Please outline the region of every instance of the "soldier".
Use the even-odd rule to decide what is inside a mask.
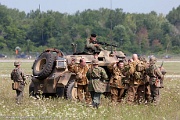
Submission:
[[[90,92],[88,90],[88,80],[86,76],[87,70],[88,72],[89,66],[87,65],[86,64],[85,58],[84,60],[83,58],[79,60],[79,64],[75,65],[75,59],[73,59],[70,65],[68,65],[69,72],[70,71],[74,73],[76,73],[77,90],[77,94],[78,100],[82,102],[84,101],[83,96],[83,91],[85,94],[85,100],[87,104],[90,104],[91,103],[91,99]]]
[[[160,79],[164,78],[163,77],[163,76],[160,70],[155,63],[156,63],[156,58],[153,56],[151,56],[149,60],[150,65],[148,69],[147,70],[147,74],[150,78],[149,85],[150,83],[151,97],[152,101],[151,102],[155,104],[155,105],[159,103],[159,95]]]
[[[12,70],[11,75],[11,80],[15,81],[14,82],[13,87],[14,90],[16,90],[17,97],[16,98],[16,103],[19,104],[22,102],[23,94],[25,83],[26,78],[24,73],[20,67],[20,62],[16,61],[14,63],[15,69]]]
[[[99,108],[98,107],[100,103],[100,99],[101,93],[106,92],[107,86],[105,86],[104,82],[101,82],[108,79],[108,77],[105,70],[101,67],[98,67],[98,61],[99,60],[96,59],[92,60],[92,67],[88,70],[87,75],[88,80],[89,78],[89,90],[91,94],[92,102],[93,107]]]
[[[146,103],[150,102],[150,96],[151,92],[150,94],[149,78],[146,73],[146,69],[148,68],[148,64],[145,58],[144,57],[140,57],[139,60],[141,61],[140,64],[139,64],[136,66],[137,70],[139,66],[140,69],[138,71],[140,72],[142,77],[140,79],[141,81],[138,87],[137,92],[137,102],[140,103],[144,102]]]
[[[91,34],[91,37],[88,39],[87,39],[85,47],[85,51],[90,54],[94,54],[103,50],[103,49],[98,43],[97,45],[96,34]]]
[[[112,71],[112,76],[110,80],[111,94],[111,100],[113,103],[113,104],[117,102],[121,102],[122,96],[124,92],[124,87],[122,79],[126,77],[123,75],[124,71],[124,63],[123,61],[119,61],[116,66],[115,65]]]
[[[143,77],[143,71],[145,70],[145,66],[142,63],[138,58],[138,55],[137,54],[133,54],[132,58],[133,60],[134,61],[129,64],[130,81],[127,95],[127,103],[129,104],[133,104],[133,102],[137,100],[139,101],[142,96],[138,96],[137,91],[139,91],[138,88],[139,90],[139,86],[144,84]]]

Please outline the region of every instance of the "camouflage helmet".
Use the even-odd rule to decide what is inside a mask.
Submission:
[[[149,62],[153,64],[157,62],[157,61],[156,57],[152,56],[151,56],[149,60]]]
[[[99,61],[97,59],[93,59],[95,60],[92,60],[92,64],[96,64],[97,65]]]
[[[19,61],[15,61],[14,64],[14,66],[19,66],[20,64],[20,62]]]
[[[145,57],[141,56],[140,55],[139,60],[145,62],[146,64],[147,61]]]

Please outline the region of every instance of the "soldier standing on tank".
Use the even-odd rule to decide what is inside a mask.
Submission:
[[[148,70],[147,68],[147,74],[150,78],[149,85],[150,83],[151,97],[151,102],[155,104],[156,105],[158,104],[160,100],[159,95],[160,95],[159,91],[160,83],[160,79],[164,78],[163,77],[163,76],[160,70],[155,63],[157,62],[156,58],[153,56],[151,56],[149,60],[149,64],[150,63]]]
[[[77,96],[79,101],[83,102],[84,100],[83,95],[83,91],[85,94],[85,100],[87,104],[90,104],[91,102],[91,96],[89,91],[88,90],[88,82],[89,82],[86,76],[86,74],[90,66],[86,64],[85,58],[84,60],[83,58],[79,60],[79,64],[75,64],[75,60],[74,58],[69,66],[68,64],[68,70],[76,74],[77,90]]]
[[[95,54],[103,50],[105,50],[101,47],[102,46],[98,44],[96,38],[96,34],[91,34],[90,38],[86,40],[85,51],[86,52],[90,54]]]
[[[15,68],[12,70],[11,75],[11,80],[13,80],[14,81],[14,85],[16,81],[17,85],[16,93],[17,95],[16,99],[16,103],[19,104],[22,102],[23,96],[23,92],[24,90],[26,77],[24,73],[20,67],[20,62],[19,61],[15,61],[14,64]]]
[[[98,107],[100,103],[100,97],[102,93],[107,92],[105,91],[107,86],[102,86],[102,81],[104,81],[108,80],[108,77],[105,70],[103,69],[105,68],[99,67],[98,66],[98,61],[99,60],[95,59],[93,60],[92,61],[92,67],[89,69],[87,73],[87,77],[89,81],[89,90],[91,94],[92,102],[92,104],[94,108],[98,108]]]

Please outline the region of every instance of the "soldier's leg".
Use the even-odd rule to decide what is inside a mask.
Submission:
[[[20,89],[18,97],[19,101],[19,103],[21,103],[24,95],[23,96],[24,87],[25,87],[23,83],[20,85]]]
[[[117,88],[113,87],[111,87],[111,102],[117,102],[118,98],[118,92]]]
[[[92,101],[92,105],[94,105],[94,101],[93,100],[95,92],[94,91],[90,91]]]
[[[22,103],[23,95],[23,91],[20,91],[19,98],[19,102]]]
[[[122,88],[123,89],[118,89],[118,97],[117,102],[121,102],[122,101],[122,97],[124,93],[125,90]]]
[[[96,93],[94,93],[93,104],[94,102],[93,107],[94,107],[98,108],[100,103],[100,99],[101,93],[94,92]]]
[[[154,87],[154,103],[159,104],[160,100],[159,92],[159,88],[155,86]]]
[[[145,100],[145,85],[140,85],[139,87],[138,85],[137,92],[137,102],[140,103],[144,102]]]
[[[84,87],[85,95],[85,99],[87,104],[91,103],[92,101],[90,92],[88,90],[88,85],[85,85]]]
[[[145,85],[145,100],[148,102],[150,102],[151,95],[150,86],[151,85]]]
[[[20,102],[20,91],[18,90],[16,90],[16,96],[17,94],[16,99],[16,103],[19,104]]]
[[[133,104],[133,103],[135,100],[136,95],[136,91],[137,89],[135,88],[138,88],[134,86],[130,86],[128,89],[127,94],[127,103],[129,104]]]
[[[79,101],[83,102],[84,98],[83,100],[83,85],[77,85],[77,96]]]
[[[154,83],[153,85],[150,85],[151,93],[152,101],[150,102],[153,102],[157,104],[159,103],[159,88],[156,87]]]

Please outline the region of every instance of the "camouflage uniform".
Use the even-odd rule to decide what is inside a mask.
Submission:
[[[102,51],[104,49],[100,46],[95,46],[96,43],[92,43],[94,42],[90,39],[92,38],[90,38],[86,40],[85,51],[86,52],[90,54],[94,54],[94,53]]]
[[[150,65],[148,69],[147,70],[147,74],[150,78],[149,85],[150,83],[151,97],[152,101],[150,102],[154,102],[156,104],[160,103],[159,102],[159,88],[156,84],[162,77],[163,79],[163,76],[160,70],[155,63],[156,63],[156,59],[155,57],[151,57],[150,60]]]
[[[106,92],[104,86],[101,86],[102,84],[101,85],[102,81],[109,79],[108,78],[108,77],[105,70],[101,67],[95,66],[97,67],[92,67],[88,70],[87,75],[88,80],[89,78],[89,90],[91,94],[92,102],[93,107],[97,107],[97,109],[100,103],[100,99],[101,93]],[[92,63],[94,64],[98,64],[98,60],[96,59],[97,60],[93,60]]]
[[[111,94],[111,100],[113,103],[116,102],[121,102],[122,96],[124,92],[124,89],[123,80],[125,77],[123,74],[125,69],[124,68],[120,68],[116,66],[112,69],[112,76],[110,80]],[[110,67],[109,69],[111,69]]]
[[[148,68],[147,62],[144,57],[143,59],[142,57],[142,60],[140,57],[140,61],[141,61],[139,65],[141,65],[142,68],[141,71],[142,78],[140,78],[141,81],[138,87],[137,92],[137,102],[139,103],[146,102],[150,102],[150,93],[151,95],[150,91],[149,78],[146,73],[147,66]]]
[[[17,67],[21,65],[20,64],[19,62],[14,62],[14,66],[16,66],[16,68],[12,70],[11,75],[11,80],[14,80],[12,81],[17,82],[19,87],[18,88],[16,91],[17,96],[16,99],[16,103],[18,104],[22,102],[23,94],[25,83],[24,82],[26,79],[24,72],[19,68],[21,67]]]
[[[130,85],[127,92],[128,92],[127,95],[127,102],[128,104],[132,104],[134,101],[138,101],[144,97],[145,96],[144,79],[144,73],[143,73],[145,69],[141,61],[137,60],[132,62],[131,62],[129,66],[130,66],[129,71],[130,75],[131,73],[130,77],[130,81],[129,85]],[[140,66],[141,71],[140,69],[139,71],[137,66]],[[141,93],[139,92],[143,92],[143,96]]]
[[[85,92],[85,99],[86,103],[91,103],[91,96],[89,91],[88,90],[88,82],[89,82],[86,76],[86,74],[90,66],[86,65],[83,67],[78,64],[79,65],[75,65],[69,64],[71,65],[68,65],[69,72],[70,71],[74,73],[76,73],[77,90],[77,95],[79,100],[82,102],[84,101],[83,96],[83,92]]]

